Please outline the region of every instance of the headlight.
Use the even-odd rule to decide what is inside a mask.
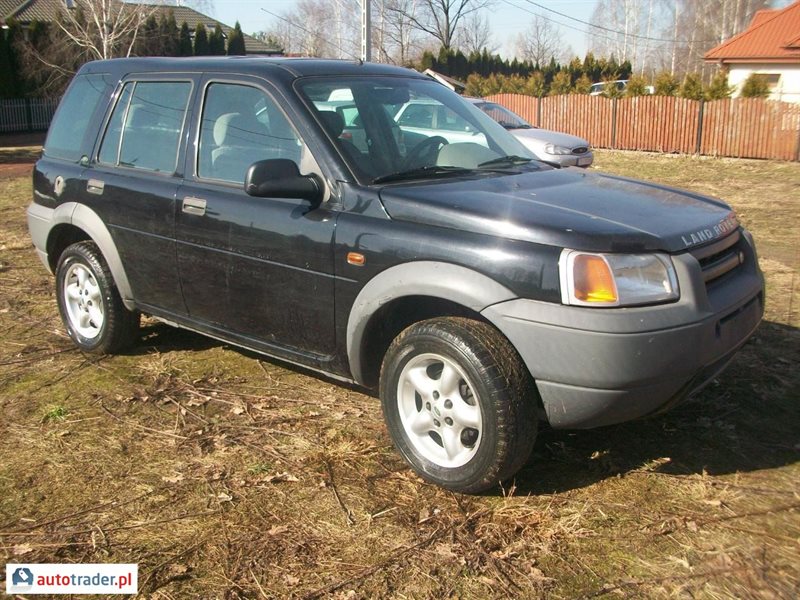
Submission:
[[[568,155],[572,154],[572,149],[564,146],[548,143],[545,147],[545,152],[552,155]]]
[[[559,265],[563,303],[574,305],[603,307],[626,306],[667,302],[677,300],[679,296],[677,277],[670,258],[663,254],[598,254],[564,249],[561,254]]]

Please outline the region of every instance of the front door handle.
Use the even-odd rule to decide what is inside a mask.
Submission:
[[[200,216],[205,216],[207,201],[203,199],[192,197],[187,197],[183,199],[182,206],[182,211],[185,213]]]

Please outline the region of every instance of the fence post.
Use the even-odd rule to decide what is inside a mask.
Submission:
[[[796,162],[800,162],[800,122],[798,125],[797,143],[796,145],[795,160]]]
[[[542,96],[538,96],[537,99],[537,117],[536,126],[541,129],[541,124],[542,102]]]
[[[33,117],[31,103],[31,99],[26,97],[24,100],[25,111],[26,125],[26,132],[33,132]]]
[[[704,110],[705,100],[700,98],[699,102],[698,117],[697,134],[696,143],[695,154],[700,155],[701,151],[702,144],[703,126]]]
[[[616,97],[612,99],[612,110],[611,133],[611,149],[616,149],[616,133],[617,111],[617,103],[618,99]]]

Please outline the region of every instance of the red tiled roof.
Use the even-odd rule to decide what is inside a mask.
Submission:
[[[784,8],[777,10],[764,10],[758,11],[747,29],[719,45],[705,54],[705,60],[727,63],[777,62],[786,63],[800,63],[800,0]]]

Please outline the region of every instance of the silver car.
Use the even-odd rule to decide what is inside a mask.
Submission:
[[[559,164],[561,166],[568,166],[589,167],[593,162],[593,154],[591,146],[587,140],[569,134],[538,128],[526,122],[523,118],[499,104],[487,101],[480,98],[465,98],[487,114],[504,127],[522,143],[535,156],[541,160]]]

